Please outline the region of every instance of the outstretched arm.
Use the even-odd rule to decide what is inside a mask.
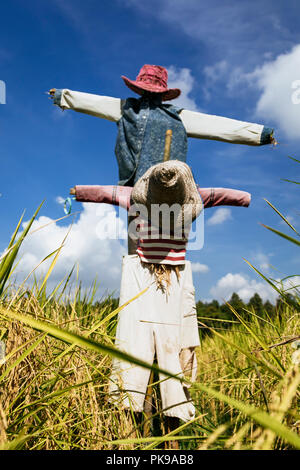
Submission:
[[[236,144],[255,145],[262,145],[276,142],[273,136],[273,132],[274,130],[263,125],[241,121],[229,118],[196,112],[183,109],[180,114],[180,116],[189,137],[204,139],[217,140]]]
[[[118,98],[103,96],[64,89],[51,89],[49,92],[54,104],[64,109],[72,109],[75,111],[106,119],[111,121],[116,122],[121,118],[121,108],[122,100]]]
[[[88,202],[103,203],[115,205],[120,206],[128,210],[130,206],[130,196],[132,191],[132,187],[118,186],[102,185],[104,186],[96,185],[77,185],[70,190],[70,194],[75,195],[77,201],[84,202]]]
[[[251,194],[244,191],[227,188],[198,188],[198,191],[201,197],[203,204],[205,208],[213,207],[222,205],[231,206],[235,206],[248,207],[250,203],[251,199]]]
[[[118,205],[128,210],[130,206],[130,197],[133,188],[125,186],[95,185],[77,185],[70,190],[70,194],[75,195],[77,201],[84,202],[106,203],[109,204]],[[250,193],[243,191],[226,188],[198,188],[204,207],[207,208],[221,205],[249,207],[251,199]]]

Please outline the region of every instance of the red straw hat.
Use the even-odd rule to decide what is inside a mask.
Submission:
[[[170,100],[177,98],[180,94],[181,90],[176,88],[174,89],[168,89],[167,83],[168,77],[168,73],[166,69],[162,66],[150,65],[144,65],[141,69],[135,81],[131,80],[124,76],[122,78],[127,86],[132,90],[140,95],[143,95],[143,90],[156,93],[163,93],[162,99],[165,101]]]

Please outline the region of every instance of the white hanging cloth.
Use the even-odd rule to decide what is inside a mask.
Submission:
[[[192,380],[195,379],[197,365],[195,353],[190,357],[187,349],[199,346],[199,338],[191,263],[186,260],[184,265],[179,266],[180,276],[178,280],[175,272],[171,271],[171,282],[168,293],[157,288],[155,277],[137,255],[129,255],[123,257],[120,297],[121,306],[149,286],[147,291],[128,305],[119,313],[119,317],[116,335],[116,347],[121,350],[138,358],[152,365],[155,353],[159,367],[173,374],[183,375],[183,362],[191,363]],[[110,401],[121,400],[123,406],[138,412],[143,411],[145,396],[150,374],[150,370],[114,358],[109,388]],[[160,374],[160,389],[163,409],[165,415],[180,418],[185,421],[191,420],[195,415],[195,409],[187,391],[181,382],[164,376]]]

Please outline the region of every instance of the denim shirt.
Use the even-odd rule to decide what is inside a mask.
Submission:
[[[269,144],[273,135],[273,129],[260,125],[212,115],[185,110],[179,115],[182,109],[169,104],[163,104],[158,94],[145,94],[140,99],[130,98],[123,100],[112,98],[114,105],[114,111],[109,110],[109,97],[105,97],[67,90],[56,89],[53,102],[63,109],[70,109],[110,120],[116,122],[118,126],[118,133],[115,151],[119,167],[119,185],[128,186],[133,186],[138,179],[153,165],[163,161],[166,130],[171,129],[173,133],[170,158],[186,162],[187,146],[187,136],[205,139],[211,139],[234,143],[250,145],[262,145]],[[62,105],[63,91],[66,91]],[[101,98],[106,98],[102,103]],[[116,111],[116,100],[118,103]]]
[[[134,185],[137,180],[152,166],[163,161],[165,142],[165,133],[170,128],[173,132],[170,155],[170,159],[176,159],[185,162],[187,153],[187,133],[179,115],[181,108],[168,104],[163,104],[160,98],[145,95],[138,99],[134,98],[129,98],[124,101],[122,107],[122,118],[117,122],[118,128],[118,133],[115,150],[119,168],[119,185],[127,186]]]

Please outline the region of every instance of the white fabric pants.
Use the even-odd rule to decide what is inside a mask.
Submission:
[[[152,365],[155,353],[157,357],[159,367],[172,373],[182,375],[182,367],[180,361],[180,353],[186,363],[187,355],[182,351],[186,348],[192,348],[199,345],[199,337],[197,323],[194,289],[192,278],[191,264],[188,260],[180,268],[180,277],[178,281],[176,275],[172,270],[171,284],[168,295],[157,288],[154,277],[146,266],[142,264],[138,255],[128,255],[123,258],[122,275],[120,295],[120,306],[148,287],[147,291],[138,298],[130,303],[120,312],[119,317],[116,336],[116,347]],[[143,411],[145,395],[151,371],[114,358],[110,382],[109,391],[112,399],[122,400],[123,406],[129,407],[134,411]],[[185,421],[192,419],[196,413],[192,401],[187,401],[187,396],[183,386],[180,381],[160,375],[160,388],[164,415],[178,417]],[[196,373],[196,359],[193,353],[192,364],[192,378]]]

